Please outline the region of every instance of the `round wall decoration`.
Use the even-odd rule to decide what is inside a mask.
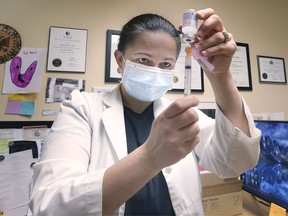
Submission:
[[[3,24],[0,23],[0,64],[3,63],[4,63],[10,60],[18,54],[21,48],[21,38],[19,34],[15,29],[10,26]]]

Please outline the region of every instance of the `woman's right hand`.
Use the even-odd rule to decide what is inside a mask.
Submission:
[[[197,124],[198,116],[196,112],[192,107],[197,106],[199,102],[197,98],[193,96],[189,96],[176,100],[154,120],[151,130],[150,134],[147,140],[143,145],[147,154],[147,156],[154,167],[161,169],[167,166],[169,166],[177,162],[183,158],[192,151],[199,141],[198,135],[200,130]]]

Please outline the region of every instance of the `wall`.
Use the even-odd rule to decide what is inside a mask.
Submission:
[[[258,72],[256,55],[263,55],[288,58],[288,46],[287,39],[288,29],[287,25],[288,15],[288,0],[271,1],[265,0],[243,0],[239,1],[223,0],[177,0],[127,0],[123,1],[105,0],[58,0],[1,0],[0,13],[0,22],[14,27],[21,35],[23,47],[42,48],[48,46],[49,26],[58,26],[88,29],[88,44],[86,70],[85,74],[45,72],[42,83],[42,91],[36,95],[35,105],[37,109],[32,117],[26,117],[14,115],[5,115],[5,111],[8,95],[0,95],[0,117],[1,121],[46,120],[53,120],[55,117],[41,117],[42,109],[59,109],[59,103],[45,104],[45,92],[47,77],[56,77],[86,80],[86,90],[91,92],[92,86],[115,86],[111,84],[104,84],[106,29],[120,30],[123,24],[133,16],[146,12],[155,12],[167,18],[176,26],[180,24],[183,11],[188,8],[200,9],[208,7],[214,8],[224,21],[226,29],[233,33],[236,41],[249,44],[253,86],[253,91],[241,91],[241,93],[250,106],[252,112],[284,112],[288,119],[288,102],[287,97],[288,85],[266,84],[260,84],[258,80]],[[195,93],[202,100],[208,100],[213,99],[213,93],[206,77],[204,81],[205,93]],[[4,74],[4,64],[0,64],[0,88],[2,92]],[[182,93],[170,93],[169,97],[173,98],[182,97]]]

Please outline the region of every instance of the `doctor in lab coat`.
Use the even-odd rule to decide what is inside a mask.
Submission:
[[[198,165],[222,177],[233,177],[258,164],[260,132],[255,126],[249,108],[238,92],[229,69],[232,56],[236,48],[232,34],[226,33],[221,20],[212,9],[205,9],[197,12],[197,17],[204,22],[199,28],[196,41],[203,53],[215,67],[213,71],[204,70],[214,90],[217,105],[215,121],[197,109],[198,99],[193,96],[186,97],[171,101],[162,96],[169,89],[171,76],[181,47],[179,34],[169,21],[155,14],[144,14],[133,18],[123,27],[115,57],[123,76],[121,83],[111,92],[93,93],[74,91],[71,95],[71,99],[61,104],[61,110],[56,119],[45,142],[44,148],[39,162],[34,166],[33,189],[29,206],[34,215],[146,215],[204,215],[201,200],[201,184]],[[148,88],[145,95],[141,90],[142,84],[134,85],[139,74],[153,84],[168,83],[162,95]],[[136,145],[133,140],[141,140],[144,136],[144,141],[131,150],[130,144]],[[139,122],[149,126],[148,131],[134,122]]]

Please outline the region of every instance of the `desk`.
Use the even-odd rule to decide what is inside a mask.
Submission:
[[[243,211],[243,216],[267,216],[269,215],[270,207],[266,206],[263,204],[259,202],[251,196],[252,195],[246,192],[247,191],[242,191],[242,195]],[[286,216],[288,216],[288,214],[286,211]]]

